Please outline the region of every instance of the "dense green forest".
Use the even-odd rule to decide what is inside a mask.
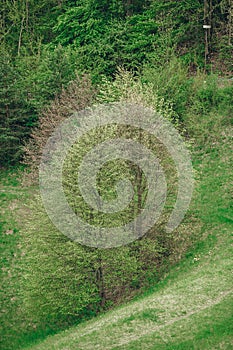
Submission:
[[[93,84],[100,84],[104,76],[113,80],[119,66],[136,74],[140,74],[149,67],[166,67],[172,55],[179,56],[179,63],[187,66],[191,74],[204,69],[209,72],[232,75],[232,0],[190,1],[171,1],[133,0],[125,1],[119,0],[47,1],[21,0],[16,1],[4,0],[1,6],[1,87],[0,92],[1,110],[1,165],[6,166],[17,163],[22,157],[22,146],[29,136],[32,127],[36,125],[40,111],[78,74],[89,73]],[[206,23],[212,25],[207,34],[202,26]],[[176,106],[179,114],[183,113],[183,107]]]
[[[205,241],[212,229],[221,232],[222,224],[227,233],[231,209],[227,175],[230,171],[228,146],[233,112],[233,0],[6,0],[1,3],[0,32],[0,137],[1,203],[3,210],[1,225],[1,239],[3,284],[2,349],[9,350],[33,346],[32,343],[72,326],[82,323],[145,293],[150,293],[169,272],[172,266],[182,267],[183,258],[186,271],[198,262],[202,253],[209,256],[214,246],[215,234]],[[77,170],[87,152],[101,142],[116,138],[133,139],[159,156],[159,161],[167,180],[167,194],[164,209],[158,221],[144,236],[125,245],[107,248],[78,244],[62,234],[50,220],[43,205],[39,188],[39,168],[46,142],[55,129],[74,113],[113,103],[127,103],[150,107],[165,119],[180,135],[191,155],[196,183],[192,202],[181,225],[172,232],[165,231],[166,224],[176,202],[178,178],[175,161],[162,142],[138,127],[110,124],[91,130],[73,146],[63,164],[62,183],[67,201],[74,212],[95,227],[114,227],[134,219],[144,208],[148,194],[145,175],[138,165],[128,160],[110,161],[102,167],[97,181],[98,193],[108,201],[115,200],[118,194],[116,184],[126,177],[131,182],[134,193],[130,206],[119,213],[100,213],[84,201],[77,185]],[[139,321],[158,320],[156,315],[146,313],[137,317]],[[222,244],[218,269],[224,268],[224,248]],[[78,349],[77,345],[65,344],[61,343],[59,349]],[[224,279],[219,280],[218,287],[225,288]],[[128,315],[125,322],[128,326],[133,319]],[[200,271],[200,280],[205,278],[205,270]],[[189,344],[178,349],[192,349]]]

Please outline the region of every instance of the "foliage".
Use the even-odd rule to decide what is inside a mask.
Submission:
[[[134,349],[142,347],[151,349],[155,346],[160,349],[185,349],[195,347],[199,349],[206,349],[231,348],[232,317],[231,268],[232,255],[231,248],[231,233],[232,229],[230,184],[228,180],[231,172],[231,152],[230,148],[231,136],[230,130],[222,125],[220,134],[214,129],[210,129],[210,141],[206,142],[199,138],[199,133],[196,133],[196,144],[194,148],[193,160],[198,178],[193,204],[202,222],[202,234],[196,246],[191,249],[183,260],[169,271],[164,280],[156,284],[135,300],[83,324],[74,327],[53,337],[49,337],[35,346],[28,346],[34,350],[39,349],[62,349],[66,347],[70,349],[76,349],[80,347],[93,349],[97,347],[104,349],[113,347],[122,349],[122,341],[126,349]],[[191,226],[187,236],[192,232],[200,229],[200,227]],[[208,146],[212,143],[212,149]],[[218,118],[222,118],[221,113]]]
[[[0,110],[1,116],[0,120],[1,136],[1,166],[7,166],[18,163],[22,159],[23,153],[23,146],[29,138],[32,128],[37,126],[38,116],[42,108],[49,104],[52,99],[76,76],[76,57],[69,49],[65,50],[60,46],[52,51],[44,50],[35,57],[31,56],[17,57],[13,60],[11,55],[7,51],[3,50],[0,60],[1,71],[0,72],[1,77],[0,96]]]
[[[67,90],[63,89],[61,93],[48,107],[41,111],[39,119],[38,127],[34,129],[31,134],[31,138],[25,147],[25,154],[24,163],[30,167],[30,172],[27,179],[31,179],[34,181],[38,181],[38,168],[43,150],[48,138],[57,126],[65,119],[73,113],[81,110],[89,106],[93,101],[95,95],[95,91],[88,76],[83,76],[81,79],[78,75],[75,80],[69,84]]]
[[[42,43],[50,42],[53,37],[52,29],[57,17],[63,10],[68,2],[69,1],[49,0],[42,0],[38,1],[32,0],[15,0],[17,1],[3,0],[1,8],[1,25],[0,29],[2,45],[3,45],[5,49],[15,56],[25,55],[36,55],[40,49]]]
[[[95,277],[96,272],[94,265],[98,253],[70,241],[63,236],[50,222],[48,217],[44,211],[39,200],[35,200],[35,208],[31,207],[33,214],[26,226],[26,235],[23,235],[21,243],[24,247],[23,270],[23,278],[21,281],[23,307],[25,308],[28,321],[36,327],[60,327],[66,326],[74,322],[78,322],[81,317],[95,314],[99,299],[98,288]],[[38,255],[40,258],[38,262]]]
[[[193,161],[198,181],[193,206],[202,222],[202,237],[195,247],[190,250],[179,264],[171,269],[162,282],[156,283],[148,290],[135,300],[114,309],[91,320],[48,338],[34,346],[31,341],[40,336],[45,337],[45,333],[41,334],[38,328],[33,330],[33,324],[29,326],[32,332],[27,340],[28,349],[56,349],[84,347],[83,348],[102,346],[102,348],[117,346],[122,347],[122,339],[126,342],[123,346],[131,349],[142,345],[153,349],[154,343],[159,348],[185,348],[194,346],[205,349],[222,347],[230,348],[232,327],[231,316],[232,302],[231,294],[227,294],[231,289],[231,229],[232,225],[231,210],[231,195],[229,187],[229,175],[231,171],[231,152],[230,148],[231,136],[229,128],[223,124],[216,129],[209,128],[209,142],[204,142],[199,137],[199,132],[196,133],[194,146]],[[13,332],[15,325],[11,323],[9,330],[11,334],[11,345],[7,349],[20,348],[14,342],[16,336]],[[222,114],[217,115],[209,115],[209,124],[215,124],[217,119],[222,119]],[[191,225],[189,231],[193,234],[200,230],[200,226],[195,227]],[[159,327],[160,337],[153,329]],[[193,114],[193,118],[198,122],[198,117]],[[25,324],[21,326],[21,336],[24,328]],[[22,230],[22,234],[27,236],[27,232]],[[30,244],[26,249],[30,254]],[[41,230],[40,240],[43,236]],[[145,264],[149,265],[146,258]],[[137,280],[132,282],[137,285]],[[29,225],[32,229],[32,221]],[[33,268],[33,272],[39,272]],[[183,332],[179,332],[182,326]],[[137,332],[140,327],[141,333]],[[45,235],[42,241],[46,240]],[[53,257],[54,252],[50,252]]]
[[[91,73],[97,81],[99,74],[103,74],[112,76],[116,70],[117,66],[122,65],[126,68],[136,70],[147,59],[154,48],[157,30],[157,24],[149,17],[147,13],[128,17],[123,21],[115,19],[107,19],[104,17],[96,17],[93,12],[90,16],[83,7],[72,8],[65,14],[59,17],[57,25],[55,27],[56,38],[55,43],[60,43],[63,45],[71,45],[79,57],[79,67]]]
[[[154,67],[150,65],[145,65],[142,73],[143,81],[150,84],[153,92],[164,99],[165,103],[171,103],[173,110],[173,114],[182,125],[181,132],[188,128],[190,134],[194,128],[195,130],[195,124],[200,131],[201,127],[199,124],[203,124],[203,135],[208,133],[208,129],[206,129],[204,115],[206,120],[211,120],[206,116],[212,113],[222,113],[225,117],[226,124],[230,122],[230,116],[232,112],[232,80],[225,78],[219,79],[218,75],[212,74],[207,75],[199,70],[195,76],[190,76],[186,65],[179,58],[173,57],[165,66],[159,67]],[[195,118],[199,118],[199,119],[198,124]]]
[[[40,329],[45,327],[60,328],[80,321],[94,315],[103,308],[119,301],[129,293],[132,281],[139,275],[138,266],[135,257],[130,254],[130,247],[111,250],[100,250],[83,246],[71,241],[58,231],[50,222],[39,200],[35,200],[36,210],[32,208],[32,215],[29,222],[25,225],[26,230],[21,239],[25,255],[22,260],[22,277],[21,282],[23,307],[26,312],[28,323]]]
[[[35,111],[31,107],[27,97],[27,93],[21,86],[22,81],[19,73],[15,68],[10,59],[10,57],[7,53],[3,52],[3,54],[0,58],[0,74],[1,78],[0,95],[0,129],[1,133],[0,140],[0,149],[1,165],[8,165],[16,163],[22,155],[22,146],[23,140],[27,139],[31,131],[31,127],[35,124]]]
[[[25,248],[25,256],[22,260],[22,302],[30,323],[39,329],[44,326],[56,329],[66,324],[71,324],[130,298],[158,278],[167,264],[178,260],[185,250],[191,243],[192,238],[187,239],[182,231],[175,237],[173,234],[166,234],[163,227],[175,200],[176,175],[169,155],[159,142],[144,133],[140,133],[140,142],[160,154],[161,162],[169,183],[166,209],[161,218],[159,223],[152,228],[145,237],[124,247],[108,249],[108,250],[85,247],[71,241],[63,236],[50,222],[45,212],[41,207],[39,197],[30,207],[31,213],[25,225],[25,231],[21,236],[21,243]],[[99,87],[100,92],[95,96],[90,81],[87,77],[74,82],[44,111],[39,120],[39,127],[33,131],[32,139],[26,150],[27,154],[26,161],[31,167],[32,173],[26,179],[26,183],[32,176],[35,180],[38,175],[38,167],[43,147],[48,137],[57,125],[75,111],[79,111],[93,102],[104,103],[112,101],[132,101],[152,106],[166,117],[172,120],[173,116],[172,106],[156,95],[150,85],[143,84],[140,79],[125,71],[120,71],[114,82],[105,79]],[[143,176],[133,164],[122,161],[111,162],[102,168],[98,178],[98,188],[101,195],[109,200],[115,196],[114,187],[117,180],[127,177],[134,187],[134,197],[128,209],[121,213],[114,213],[106,217],[93,211],[84,201],[78,189],[76,180],[77,170],[84,155],[98,143],[109,138],[124,136],[138,140],[139,135],[138,130],[128,128],[124,130],[113,126],[112,128],[104,127],[89,132],[72,147],[64,163],[63,172],[63,186],[66,197],[73,210],[93,225],[98,226],[114,227],[130,220],[143,208],[143,201],[139,199],[145,189]]]
[[[146,106],[152,107],[155,111],[162,115],[166,118],[171,121],[174,119],[175,115],[172,102],[166,101],[154,91],[152,83],[145,83],[140,77],[136,76],[130,72],[125,70],[121,68],[118,68],[118,72],[115,77],[114,81],[110,81],[109,79],[103,78],[101,84],[98,85],[98,94],[96,100],[100,103],[110,103],[114,101],[126,101],[134,103],[142,104]]]
[[[1,59],[2,83],[0,95],[1,108],[2,148],[2,166],[18,163],[22,156],[22,146],[28,138],[31,127],[35,126],[41,109],[50,103],[58,92],[79,74],[88,73],[95,84],[101,82],[103,75],[113,79],[119,66],[131,71],[140,73],[145,66],[156,69],[161,78],[167,74],[162,71],[174,55],[178,55],[192,73],[204,67],[204,48],[205,40],[203,27],[203,2],[198,0],[177,2],[164,0],[129,0],[125,1],[119,0],[83,0],[78,2],[71,0],[51,0],[47,1],[23,0],[14,1],[4,0],[1,13],[0,30],[2,35],[1,42]],[[229,0],[213,1],[204,19],[212,22],[212,30],[208,38],[210,53],[207,58],[206,71],[212,70],[230,75],[232,71],[232,6],[228,6]],[[180,92],[175,96],[169,97],[169,101],[174,103],[174,110],[180,115],[185,113],[185,94],[187,87],[183,80]],[[169,83],[174,93],[175,78]],[[169,94],[169,90],[160,92],[160,97],[167,98],[161,94]],[[176,76],[175,63],[171,72]]]
[[[194,150],[200,152],[201,158],[195,161],[206,165],[199,168],[203,176],[195,209],[204,225],[210,225],[212,219],[220,233],[223,227],[217,227],[216,222],[226,225],[231,222],[228,195],[223,196],[221,190],[226,188],[228,172],[221,173],[230,162],[224,153],[224,162],[218,161],[219,145],[227,145],[225,136],[232,122],[232,66],[232,6],[228,0],[212,1],[213,9],[206,15],[213,26],[208,40],[211,54],[207,58],[206,73],[212,70],[228,75],[228,79],[201,72],[204,65],[204,32],[202,26],[204,18],[202,1],[141,0],[83,0],[79,1],[69,0],[4,0],[0,19],[1,41],[0,74],[0,147],[1,167],[16,164],[23,158],[29,169],[25,179],[27,185],[33,180],[38,180],[38,167],[42,151],[48,137],[57,125],[71,114],[95,103],[107,103],[115,101],[133,101],[152,107],[171,121],[187,136],[192,138]],[[51,223],[42,207],[40,199],[35,197],[28,207],[16,214],[22,227],[20,231],[11,216],[15,211],[15,199],[25,203],[25,195],[16,195],[10,183],[8,196],[3,189],[3,244],[6,248],[3,258],[3,279],[5,290],[3,295],[4,315],[9,312],[3,323],[5,348],[19,347],[22,334],[28,342],[49,332],[55,332],[71,324],[77,323],[132,297],[157,282],[167,268],[182,257],[192,242],[199,229],[194,227],[192,212],[186,216],[186,220],[174,234],[169,235],[164,232],[163,226],[175,202],[176,178],[174,166],[165,149],[153,138],[140,134],[142,144],[159,153],[168,184],[168,195],[165,210],[158,224],[142,239],[120,249],[100,250],[84,247],[70,241],[59,233]],[[83,207],[75,187],[76,168],[82,155],[99,140],[104,140],[107,136],[126,135],[137,139],[138,130],[128,129],[125,133],[116,127],[110,129],[100,129],[89,135],[88,141],[76,145],[65,163],[64,184],[66,195],[71,206],[98,225],[103,221],[103,216],[93,216],[89,207]],[[98,179],[99,191],[107,198],[114,198],[114,182],[123,176],[131,180],[135,190],[133,205],[125,215],[125,219],[131,218],[144,204],[138,200],[144,181],[143,175],[130,163],[118,162],[105,165]],[[156,311],[146,311],[137,315],[139,320],[154,322],[157,318]],[[224,263],[226,245],[216,265],[213,258],[208,266],[219,266],[219,272]],[[104,223],[113,226],[123,218],[116,215]],[[212,169],[207,167],[209,159],[213,164]],[[194,263],[189,255],[189,264]],[[182,279],[190,277],[188,272]],[[221,278],[218,285],[225,280]],[[200,279],[207,277],[201,274]],[[31,187],[35,193],[37,188]]]
[[[182,61],[174,56],[172,56],[166,64],[159,66],[149,64],[144,66],[143,73],[142,71],[143,80],[151,85],[155,95],[156,94],[161,98],[168,103],[172,104],[173,112],[177,119],[183,120],[181,119],[186,112],[187,102],[189,98],[191,92],[190,85],[190,80],[188,76],[188,68],[182,62]]]

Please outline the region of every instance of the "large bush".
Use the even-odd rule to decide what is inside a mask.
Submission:
[[[77,188],[77,169],[85,153],[96,144],[107,139],[121,136],[135,139],[139,141],[154,152],[158,153],[168,182],[167,205],[159,221],[143,238],[123,247],[107,249],[101,249],[85,247],[68,239],[53,226],[41,206],[40,199],[36,198],[30,209],[31,213],[25,226],[25,231],[21,235],[21,243],[25,253],[22,259],[22,289],[23,307],[26,311],[31,324],[40,328],[44,325],[60,328],[62,324],[77,322],[83,318],[95,314],[100,310],[111,306],[131,297],[143,288],[158,280],[162,270],[167,263],[177,261],[190,243],[192,238],[184,233],[188,229],[185,225],[173,234],[167,234],[163,228],[175,202],[176,190],[176,174],[173,163],[166,150],[156,139],[134,129],[110,128],[106,127],[93,130],[72,147],[68,156],[65,161],[63,171],[63,184],[67,199],[74,211],[82,215],[85,220],[97,226],[103,224],[109,227],[117,226],[124,220],[130,221],[143,207],[143,196],[139,195],[145,190],[145,179],[137,167],[130,163],[119,161],[110,162],[100,171],[98,182],[100,194],[107,199],[112,199],[116,194],[114,190],[115,182],[122,177],[128,177],[134,187],[135,194],[128,210],[119,214],[115,213],[106,219],[98,213],[94,213],[92,209],[84,203]],[[120,72],[113,83],[107,80],[99,87],[100,91],[93,100],[93,95],[91,87],[85,80],[78,84],[74,82],[41,116],[39,127],[32,133],[32,141],[27,148],[27,160],[32,166],[33,176],[37,178],[37,172],[42,150],[47,138],[53,130],[61,121],[70,116],[72,112],[86,106],[91,102],[107,103],[113,101],[125,101],[138,103],[153,107],[167,118],[173,121],[173,113],[171,105],[158,97],[153,91],[152,87],[143,83],[138,79],[126,72]]]

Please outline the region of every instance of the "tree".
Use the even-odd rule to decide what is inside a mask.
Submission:
[[[11,165],[17,163],[22,156],[23,152],[23,142],[30,136],[31,128],[34,124],[36,119],[35,110],[31,107],[27,97],[27,93],[21,85],[22,81],[19,72],[15,66],[11,61],[10,55],[3,50],[0,59],[0,79],[1,83],[0,90],[0,129],[1,133],[0,144],[1,165],[4,166]]]
[[[2,42],[7,49],[15,55],[25,54],[25,51],[30,54],[35,52],[35,47],[41,45],[41,43],[47,43],[51,41],[52,37],[52,28],[57,16],[62,13],[68,1],[58,0],[42,0],[38,1],[32,0],[15,0],[17,1],[4,0],[1,9],[1,25],[0,30]]]

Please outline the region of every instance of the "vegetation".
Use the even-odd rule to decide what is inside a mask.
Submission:
[[[24,348],[35,349],[107,349],[154,349],[231,349],[230,299],[231,287],[229,276],[230,262],[230,229],[232,224],[229,180],[230,170],[230,145],[233,105],[232,62],[232,5],[230,0],[193,1],[147,0],[61,0],[38,1],[30,0],[4,1],[1,9],[0,110],[1,206],[4,212],[1,224],[2,278],[3,283],[1,347],[5,350]],[[174,161],[162,143],[140,129],[114,124],[92,130],[74,144],[65,160],[63,168],[63,186],[67,200],[74,211],[94,226],[115,227],[134,218],[144,207],[147,191],[145,174],[132,162],[121,160],[110,161],[102,167],[97,179],[97,189],[105,200],[115,199],[117,195],[115,188],[116,182],[126,177],[133,185],[134,195],[128,208],[121,212],[108,215],[93,210],[83,199],[76,181],[76,172],[85,154],[100,142],[119,137],[129,138],[139,142],[159,156],[168,186],[166,204],[158,222],[142,238],[122,247],[108,249],[92,248],[71,241],[52,224],[43,206],[38,187],[38,169],[47,139],[58,125],[74,113],[89,107],[113,102],[138,103],[152,108],[172,123],[182,136],[192,154],[196,183],[193,200],[182,224],[172,234],[165,231],[166,222],[175,204],[177,191],[177,174]],[[71,329],[41,342],[45,338],[71,326]],[[203,30],[203,24],[212,26]]]
[[[170,270],[165,279],[155,285],[135,300],[107,313],[52,337],[48,337],[45,341],[30,348],[34,349],[53,349],[55,343],[57,349],[67,348],[93,349],[97,347],[101,349],[156,349],[230,349],[232,345],[232,286],[230,277],[231,261],[231,245],[232,212],[230,195],[227,189],[229,185],[230,163],[231,156],[229,146],[231,136],[223,121],[221,136],[214,131],[209,134],[208,144],[196,147],[194,154],[194,165],[198,175],[199,184],[196,190],[192,206],[196,210],[201,219],[203,235],[192,249],[188,251],[182,261]]]
[[[151,349],[155,345],[160,349],[179,348],[216,348],[231,349],[231,299],[230,294],[231,286],[230,273],[231,257],[230,246],[232,221],[230,191],[228,191],[230,169],[230,137],[229,126],[225,117],[218,115],[219,125],[211,133],[207,132],[204,138],[200,140],[198,131],[193,146],[193,163],[197,173],[197,185],[191,209],[199,219],[196,225],[190,224],[190,230],[200,234],[196,244],[183,255],[183,260],[170,271],[160,283],[156,282],[156,275],[152,274],[151,287],[134,301],[128,304],[70,330],[55,337],[49,337],[45,343],[39,343],[34,349],[53,349],[55,342],[57,348],[93,348],[97,346],[101,347],[139,349],[142,343],[145,348]],[[78,302],[77,296],[82,300],[82,290],[75,294],[75,283],[69,276],[73,276],[73,260],[79,268],[74,276],[78,277],[83,266],[90,267],[93,262],[94,254],[83,247],[72,244],[69,240],[55,232],[53,227],[39,210],[36,221],[29,220],[25,233],[21,230],[25,242],[30,245],[29,251],[25,244],[17,250],[14,241],[20,238],[16,230],[11,234],[6,233],[17,225],[7,215],[3,231],[7,246],[16,256],[11,255],[8,249],[4,251],[8,262],[5,279],[7,284],[5,300],[8,316],[5,321],[9,348],[18,348],[20,343],[25,344],[63,328],[63,322],[74,321],[71,314],[67,311],[74,301],[76,309]],[[16,182],[14,177],[9,177],[13,180],[2,180],[3,187],[9,194],[7,198],[8,205],[20,208],[19,200],[24,199],[26,194]],[[39,317],[45,317],[43,306],[46,297],[46,307],[51,307],[48,316],[57,320],[64,311],[65,319],[60,318],[60,324],[55,327],[42,330],[36,323],[30,323]],[[17,258],[23,255],[24,275],[32,282],[41,281],[40,286],[28,284],[27,289],[19,293],[19,274]],[[26,304],[22,309],[22,297],[24,301],[32,292],[39,292],[33,296],[39,303]],[[119,263],[122,263],[121,258],[126,259],[126,250],[118,250]],[[123,265],[124,272],[130,268],[133,273],[134,265],[131,258],[129,266]],[[41,288],[46,288],[46,283],[50,283],[50,294],[46,295]],[[213,126],[215,115],[208,115],[208,124]],[[37,219],[40,223],[40,234],[36,231]],[[111,258],[105,255],[106,261],[113,266]],[[31,321],[29,315],[33,306],[34,317]],[[52,262],[56,264],[53,270],[47,268]],[[50,280],[46,281],[46,276],[53,276],[53,285]],[[35,249],[40,251],[40,260],[38,254],[34,255]],[[13,199],[12,185],[16,192]],[[9,285],[9,270],[12,275]],[[187,219],[183,226],[188,228]],[[62,305],[62,297],[67,302]],[[22,330],[26,333],[22,340]],[[5,348],[7,348],[7,338],[5,338]],[[100,297],[96,293],[96,302]],[[21,331],[17,338],[17,329]],[[17,216],[22,218],[22,211]],[[89,301],[86,294],[84,300]],[[85,250],[85,255],[79,254]],[[58,285],[58,291],[53,287]],[[92,316],[87,314],[84,318]],[[46,253],[49,247],[50,253]],[[28,348],[34,348],[31,344]]]
[[[36,125],[40,111],[75,77],[75,70],[80,74],[89,73],[95,83],[100,82],[103,75],[113,78],[119,65],[128,70],[141,72],[144,64],[154,67],[165,65],[171,55],[175,52],[191,71],[195,71],[207,64],[206,70],[232,74],[232,6],[230,0],[218,0],[204,1],[212,4],[204,8],[203,1],[181,1],[177,4],[172,1],[132,0],[122,2],[122,0],[84,0],[80,1],[64,0],[37,1],[31,0],[18,0],[13,3],[9,0],[4,0],[1,12],[1,58],[0,62],[1,80],[0,98],[1,130],[1,160],[3,166],[16,164],[23,155],[22,146],[29,136],[31,127]],[[202,25],[208,20],[213,26],[208,38],[208,57],[205,63],[205,40]]]

